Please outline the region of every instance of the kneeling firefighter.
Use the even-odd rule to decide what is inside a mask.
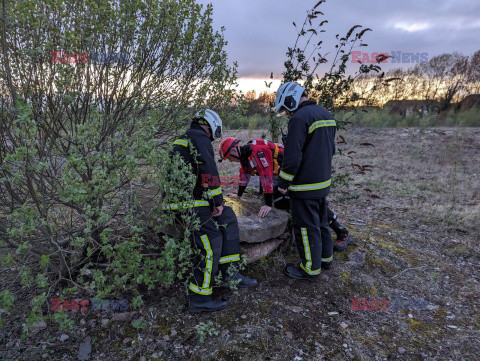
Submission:
[[[205,311],[211,312],[221,310],[227,306],[227,301],[212,298],[212,281],[221,270],[223,278],[223,286],[228,287],[229,281],[236,281],[239,288],[257,286],[257,281],[241,275],[235,268],[240,260],[239,249],[239,232],[237,218],[233,210],[229,207],[223,206],[223,199],[221,187],[219,187],[219,174],[215,163],[213,148],[211,142],[216,138],[220,138],[222,133],[222,122],[218,114],[209,109],[197,113],[186,133],[174,142],[174,146],[171,155],[179,154],[186,164],[190,164],[192,171],[196,176],[196,182],[193,191],[194,204],[187,203],[169,204],[164,207],[174,210],[184,207],[192,207],[200,221],[200,229],[194,231],[194,242],[201,252],[199,256],[194,260],[194,273],[189,285],[189,311],[193,313]],[[234,267],[233,272],[226,272],[230,266]],[[205,182],[206,178],[212,182]],[[191,147],[195,149],[193,153]]]
[[[260,189],[264,196],[265,205],[261,207],[258,216],[265,217],[270,211],[273,204],[277,209],[290,210],[289,195],[284,195],[278,191],[278,177],[282,169],[284,154],[284,145],[264,139],[256,139],[250,140],[246,145],[240,145],[240,140],[233,137],[229,137],[222,140],[219,146],[219,150],[220,161],[226,160],[234,162],[240,163],[239,180],[239,186],[237,194],[230,193],[226,195],[233,198],[241,198],[250,180],[252,175],[258,175],[260,179]],[[339,251],[345,250],[348,246],[350,242],[350,236],[348,230],[338,221],[335,213],[329,208],[327,202],[327,217],[329,226],[335,233],[337,238],[334,244],[334,250]]]

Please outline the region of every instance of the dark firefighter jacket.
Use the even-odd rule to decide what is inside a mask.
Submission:
[[[192,123],[190,129],[182,136],[175,140],[172,154],[179,153],[186,163],[191,165],[194,173],[197,177],[193,192],[193,197],[196,201],[194,206],[203,206],[207,205],[214,206],[219,206],[223,204],[223,198],[219,176],[214,157],[214,153],[211,141],[206,132],[197,123]],[[196,161],[190,148],[192,145],[197,153]],[[172,204],[169,208],[174,209],[182,205]]]
[[[331,181],[331,175],[332,157],[335,151],[334,141],[336,130],[336,123],[331,113],[311,100],[302,102],[289,121],[287,138],[285,144],[284,159],[279,181],[279,187],[284,189],[288,188],[290,195],[294,197],[310,199],[319,199],[324,197],[329,193]]]

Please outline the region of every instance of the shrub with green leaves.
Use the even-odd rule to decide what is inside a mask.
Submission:
[[[137,307],[142,303],[136,287],[140,283],[151,289],[161,284],[168,284],[189,272],[188,262],[191,256],[190,236],[196,222],[187,209],[181,217],[185,231],[182,239],[174,239],[161,233],[175,219],[161,211],[160,193],[165,193],[168,202],[189,199],[194,178],[185,176],[185,167],[179,159],[168,160],[168,146],[200,106],[221,108],[232,96],[236,70],[228,65],[223,34],[212,28],[212,5],[204,7],[193,0],[178,1],[102,0],[4,0],[2,4],[2,35],[0,149],[0,262],[12,270],[12,281],[7,286],[16,286],[19,282],[37,295],[29,321],[34,322],[54,290],[63,285],[63,293],[79,291],[102,297],[120,292],[133,292],[136,297],[133,303]],[[61,51],[67,54],[82,53],[129,54],[129,62],[87,62],[59,63],[52,61],[53,51]],[[14,293],[2,292],[3,301],[8,303]]]

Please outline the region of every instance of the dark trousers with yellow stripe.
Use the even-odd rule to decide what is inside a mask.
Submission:
[[[321,262],[329,262],[333,260],[333,243],[330,232],[327,219],[327,203],[326,198],[318,199],[303,199],[291,196],[290,201],[292,220],[295,238],[301,261],[300,267],[307,275],[314,276],[318,275],[321,270]]]
[[[233,210],[229,207],[224,207],[222,214],[218,217],[213,218],[211,209],[208,207],[197,207],[196,212],[197,216],[200,220],[201,225],[199,230],[194,232],[194,241],[200,253],[194,261],[194,273],[189,285],[189,294],[194,298],[200,300],[209,300],[212,296],[212,286],[215,278],[220,270],[224,276],[228,268],[232,265],[236,265],[240,260],[239,251],[239,234],[237,218]]]

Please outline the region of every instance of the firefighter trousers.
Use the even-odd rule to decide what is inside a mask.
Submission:
[[[333,221],[337,219],[337,217],[333,210],[328,207],[329,203],[327,200],[327,219],[329,224],[333,222]]]
[[[329,262],[333,260],[333,243],[330,232],[327,219],[327,203],[326,198],[318,199],[303,199],[295,197],[290,197],[292,221],[297,248],[299,252],[301,260],[300,266],[303,271],[310,276],[315,276],[319,274],[321,270],[321,262]]]
[[[287,195],[284,195],[278,191],[278,187],[277,189],[274,189],[274,206],[276,209],[287,210],[285,211],[290,211],[290,204],[289,199],[291,198]],[[337,219],[337,216],[334,211],[327,206],[327,216],[328,224],[330,225],[334,223]],[[332,229],[337,230],[332,227]]]
[[[212,217],[212,212],[210,207],[199,207],[195,209],[197,217],[200,219],[200,229],[194,232],[194,242],[200,253],[194,260],[194,272],[189,284],[189,293],[192,297],[203,300],[211,299],[213,282],[220,269],[224,277],[227,270],[231,265],[235,265],[240,261],[239,248],[239,234],[237,218],[233,210],[229,207],[224,206],[222,214],[218,217]]]
[[[328,200],[327,203],[327,217],[329,226],[337,235],[337,236],[343,233],[343,232],[347,232],[346,228],[338,221],[337,216],[328,206]]]

